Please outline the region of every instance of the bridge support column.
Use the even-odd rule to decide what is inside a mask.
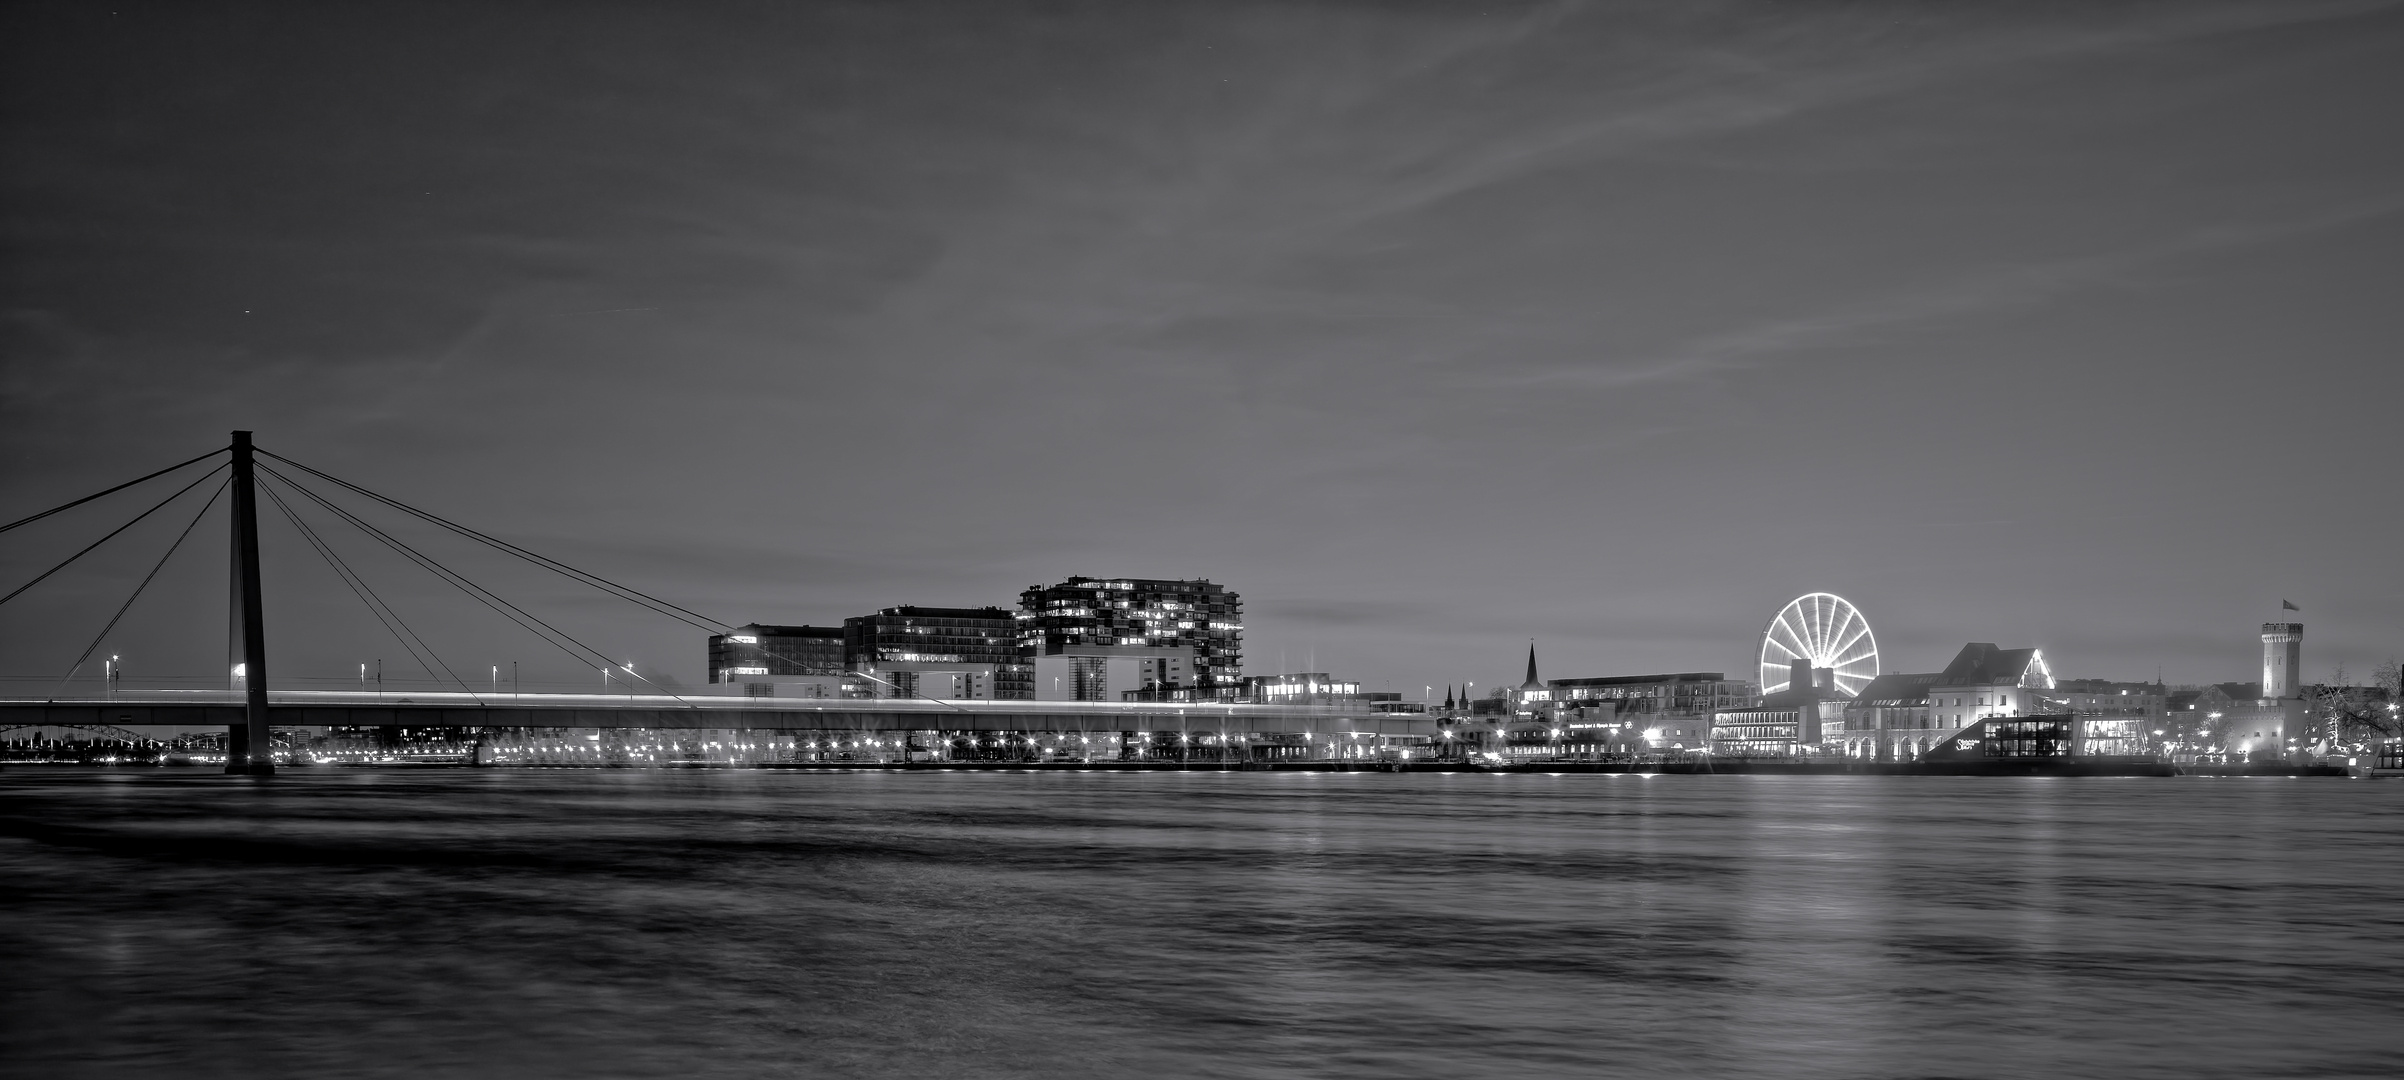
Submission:
[[[245,721],[229,729],[226,773],[266,776],[274,773],[268,706],[266,661],[255,492],[255,463],[250,431],[234,431],[231,446],[231,501],[236,583],[242,639]]]

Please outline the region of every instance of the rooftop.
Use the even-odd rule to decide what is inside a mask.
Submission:
[[[1563,687],[1598,687],[1671,683],[1714,682],[1726,680],[1723,672],[1685,672],[1674,673],[1584,678],[1562,679],[1552,680],[1552,685]]]
[[[2040,653],[2038,649],[2002,649],[1992,643],[1973,642],[1965,645],[1939,677],[1935,685],[1950,686],[2017,684]]]
[[[1856,701],[1863,704],[1898,705],[1913,705],[1926,703],[1931,688],[1941,678],[1940,673],[1897,673],[1881,674],[1868,683],[1856,697]]]

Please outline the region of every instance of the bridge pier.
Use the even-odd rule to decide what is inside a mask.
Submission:
[[[254,454],[250,431],[231,432],[231,503],[236,582],[241,618],[245,712],[241,724],[230,725],[225,773],[267,776],[274,772],[268,698],[258,529],[257,525]]]

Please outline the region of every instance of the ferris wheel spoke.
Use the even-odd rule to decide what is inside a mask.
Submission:
[[[1759,660],[1759,676],[1763,693],[1773,693],[1792,687],[1792,661],[1803,660],[1815,668],[1830,669],[1838,689],[1848,694],[1857,693],[1878,674],[1879,661],[1874,633],[1865,616],[1847,600],[1833,593],[1816,592],[1793,598],[1764,629]]]
[[[1837,632],[1828,637],[1841,637],[1841,642],[1833,649],[1829,649],[1829,654],[1844,654],[1844,650],[1870,631],[1870,624],[1861,617],[1861,611],[1845,610],[1844,620],[1837,624]],[[1852,630],[1854,634],[1846,638],[1846,630]],[[1852,625],[1861,625],[1861,630],[1854,630]]]
[[[1842,633],[1842,624],[1849,612],[1840,606],[1841,602],[1831,596],[1819,602],[1819,606],[1823,611],[1820,620],[1820,639],[1817,643],[1821,649],[1822,657],[1829,655],[1828,643]]]

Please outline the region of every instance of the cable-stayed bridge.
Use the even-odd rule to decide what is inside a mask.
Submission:
[[[534,728],[610,728],[742,730],[1142,732],[1247,735],[1326,732],[1346,736],[1426,734],[1428,721],[1418,716],[1379,714],[1328,706],[898,699],[742,698],[704,695],[471,694],[453,691],[381,695],[347,691],[271,691],[266,697],[274,726],[347,727],[384,726]],[[182,728],[240,724],[247,719],[248,697],[237,692],[168,690],[127,692],[108,698],[0,699],[0,726],[32,725]]]
[[[732,625],[489,535],[252,445],[249,432],[235,432],[228,446],[2,526],[3,534],[153,482],[182,486],[0,598],[2,607],[169,506],[199,504],[172,542],[48,693],[0,692],[0,732],[38,727],[117,733],[223,727],[226,772],[272,774],[277,728],[462,730],[526,739],[538,733],[611,729],[674,733],[780,733],[785,745],[824,748],[861,741],[939,755],[946,744],[1004,741],[1023,747],[1117,745],[1138,756],[1157,746],[1179,755],[1206,745],[1216,760],[1355,756],[1390,739],[1436,734],[1428,717],[1335,707],[1205,703],[737,697],[665,687],[343,505],[345,497],[396,512],[705,633],[727,633]],[[272,689],[262,598],[258,511],[261,495],[421,669],[444,689],[396,692]],[[101,692],[69,693],[124,617],[221,500],[231,521],[231,629],[241,662],[233,690],[117,690],[113,667]],[[518,693],[476,686],[442,659],[438,643],[412,627],[304,511],[356,531],[578,662],[643,692],[608,694]]]

